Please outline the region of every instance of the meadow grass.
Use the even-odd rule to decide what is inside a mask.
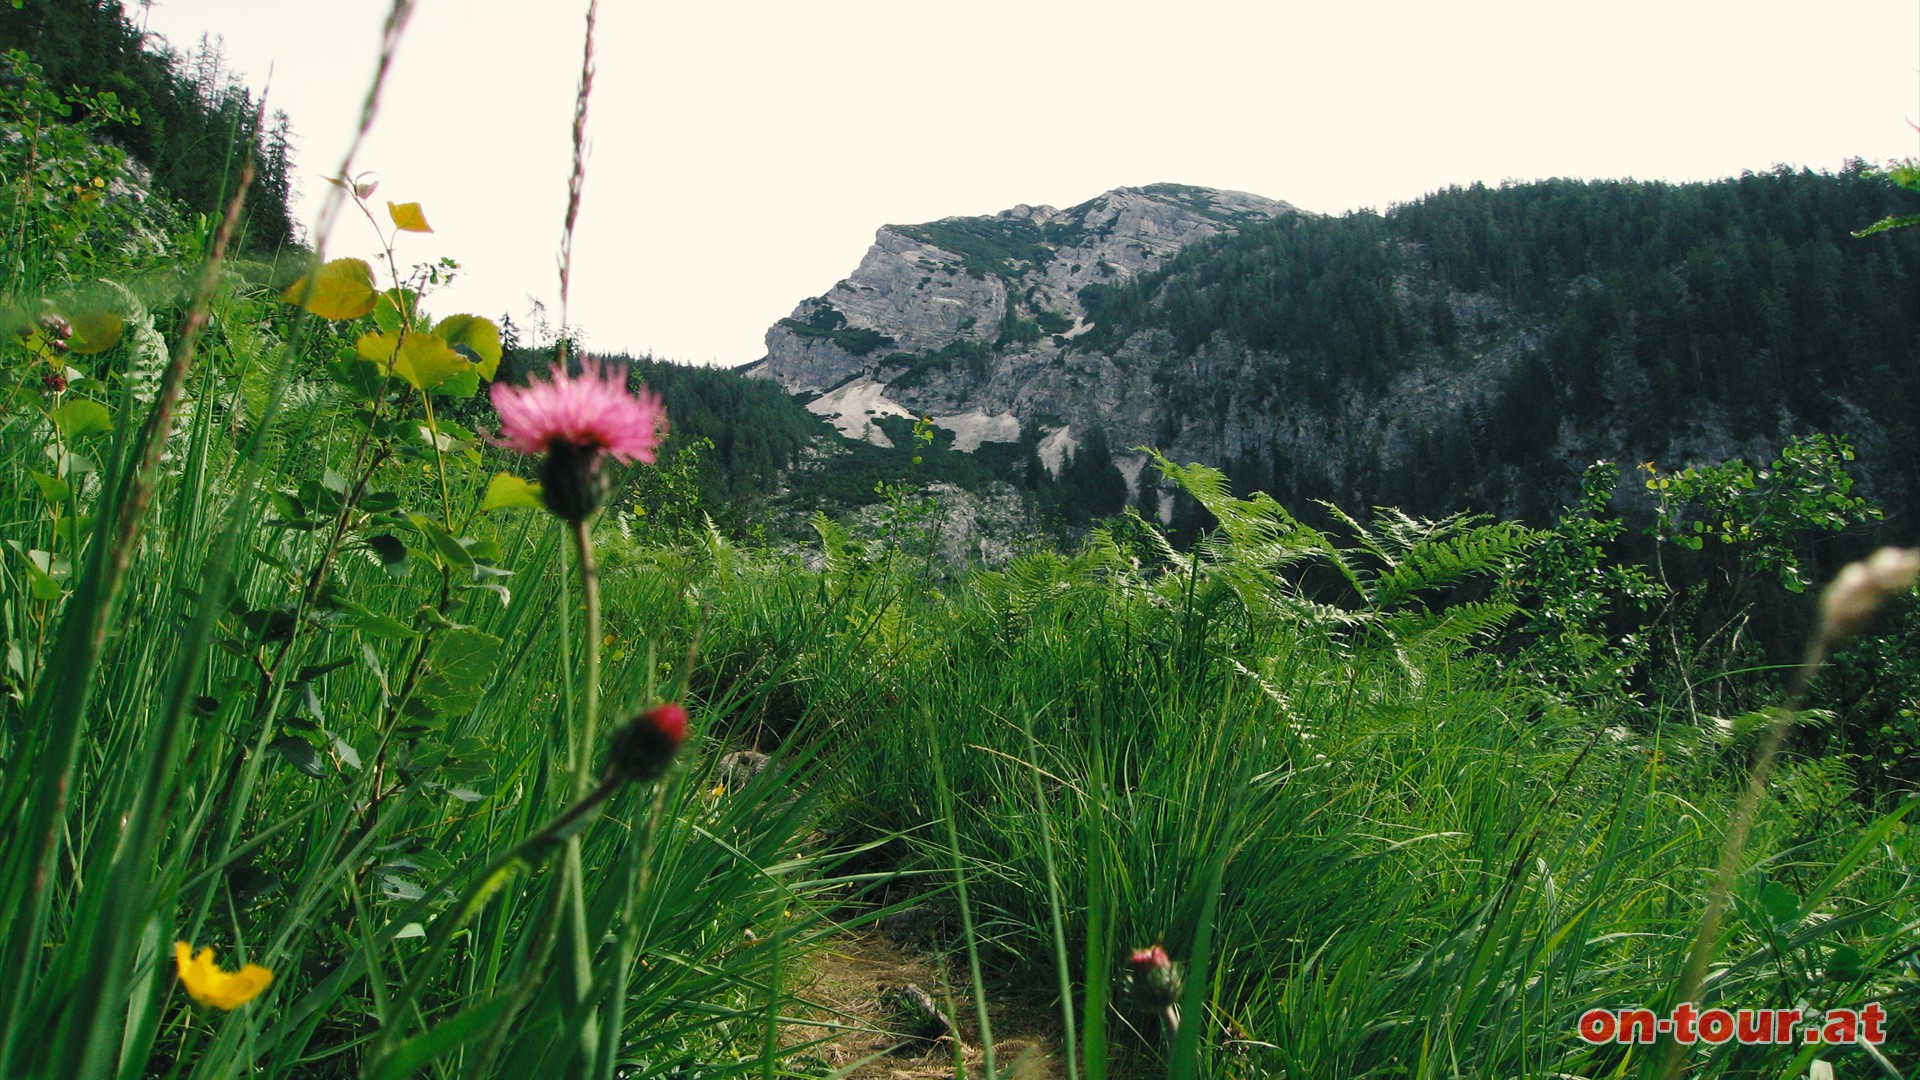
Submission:
[[[1651,1048],[1582,1043],[1576,1025],[1588,1008],[1671,1007],[1724,850],[1736,858],[1699,999],[1730,1006],[1811,1008],[1912,1000],[1916,913],[1907,805],[1854,798],[1843,760],[1789,757],[1746,842],[1727,845],[1755,736],[1565,694],[1498,633],[1517,610],[1482,591],[1538,538],[1520,527],[1386,519],[1339,542],[1196,467],[1165,471],[1212,510],[1220,529],[1184,553],[1137,519],[1097,531],[1085,546],[939,582],[908,542],[863,542],[826,521],[807,559],[696,530],[658,536],[611,517],[571,526],[501,492],[499,473],[532,470],[476,434],[496,423],[472,387],[441,392],[343,359],[362,330],[442,333],[397,292],[394,311],[318,320],[228,260],[213,222],[173,267],[94,267],[128,287],[106,302],[46,269],[19,219],[5,301],[11,322],[0,383],[0,622],[7,692],[0,716],[0,902],[11,914],[0,956],[0,1075],[57,1077],[617,1077],[819,1075],[793,987],[822,943],[918,897],[950,910],[983,1030],[988,996],[1025,995],[1058,1020],[1066,1076],[1621,1076],[1658,1070]],[[1817,1057],[1855,1076],[1911,1064],[1912,1021],[1897,1012],[1886,1047],[1695,1047],[1686,1050],[1692,1075],[1801,1076]],[[658,781],[615,784],[603,768],[610,731],[660,701],[685,702],[694,720],[686,752]],[[273,982],[237,1009],[194,1004],[171,959],[175,941],[269,968]],[[75,316],[101,307],[125,324],[116,346],[71,358],[35,334],[42,297]],[[1153,1002],[1128,957],[1157,943],[1178,965],[1178,1001]],[[726,750],[771,750],[773,765],[743,788],[715,771]]]

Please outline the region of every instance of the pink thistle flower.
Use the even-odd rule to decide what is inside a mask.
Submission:
[[[569,374],[561,364],[552,366],[549,380],[536,380],[521,388],[496,381],[489,393],[502,422],[497,444],[528,455],[545,454],[542,469],[543,499],[550,510],[567,521],[580,522],[595,512],[604,497],[606,482],[599,469],[604,455],[625,463],[653,462],[667,421],[660,398],[642,386],[637,395],[627,389],[627,368],[584,359],[578,375]]]
[[[579,376],[569,374],[561,364],[552,366],[550,380],[530,382],[523,388],[496,381],[489,392],[501,420],[500,444],[528,455],[550,453],[562,445],[577,452],[606,453],[627,464],[637,460],[653,464],[665,417],[659,397],[642,387],[638,395],[628,392],[626,367],[583,359]]]

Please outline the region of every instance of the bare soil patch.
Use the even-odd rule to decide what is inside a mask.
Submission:
[[[795,1065],[811,1064],[855,1080],[920,1080],[956,1076],[955,1047],[951,1037],[932,1040],[913,1035],[914,1020],[901,1009],[899,987],[920,986],[954,1023],[965,1076],[984,1077],[984,1053],[964,958],[910,950],[874,929],[842,932],[812,957],[806,975],[796,974],[795,990],[812,1006],[811,1024],[793,1024],[787,1033],[790,1043],[815,1041],[839,1029],[829,1040],[801,1053]],[[1065,1076],[1057,1004],[990,997],[988,1007],[997,1075],[1015,1080],[1056,1080]]]

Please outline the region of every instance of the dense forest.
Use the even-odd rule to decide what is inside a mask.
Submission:
[[[204,38],[190,53],[162,47],[128,19],[120,0],[23,0],[0,7],[0,52],[19,50],[42,70],[45,83],[58,93],[76,98],[59,118],[73,123],[99,119],[98,133],[129,152],[151,175],[153,188],[193,214],[214,215],[226,205],[247,153],[254,154],[258,175],[249,196],[243,242],[247,250],[265,254],[296,239],[289,203],[293,193],[291,122],[278,111],[261,116],[261,99],[226,70],[217,42]],[[106,94],[118,109],[106,117],[93,117],[95,100]],[[16,73],[11,92],[22,86]]]
[[[1517,507],[1529,520],[1547,520],[1574,492],[1579,465],[1542,456],[1562,439],[1589,449],[1663,448],[1686,440],[1778,446],[1793,435],[1821,431],[1849,433],[1863,449],[1865,481],[1897,521],[1910,521],[1920,495],[1914,462],[1920,447],[1920,233],[1899,230],[1859,239],[1850,234],[1889,214],[1912,210],[1913,196],[1857,162],[1836,175],[1780,168],[1707,184],[1561,180],[1449,189],[1377,214],[1287,217],[1195,246],[1148,275],[1118,286],[1091,286],[1082,294],[1096,329],[1074,342],[1082,350],[1109,351],[1141,332],[1161,332],[1166,387],[1177,413],[1204,413],[1224,385],[1181,380],[1179,361],[1211,346],[1238,345],[1258,359],[1235,376],[1277,415],[1336,414],[1353,400],[1374,401],[1419,365],[1467,370],[1492,346],[1518,338],[1520,359],[1509,370],[1488,372],[1500,387],[1428,431],[1407,469],[1361,477],[1359,502],[1397,503],[1423,512]],[[1263,451],[1227,465],[1243,485],[1266,489],[1284,503],[1339,494],[1307,469]],[[1501,504],[1485,486],[1498,475]]]

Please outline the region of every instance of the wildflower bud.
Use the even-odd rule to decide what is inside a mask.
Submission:
[[[1920,549],[1880,548],[1868,559],[1846,565],[1824,591],[1821,598],[1822,634],[1828,642],[1835,642],[1860,632],[1883,603],[1894,596],[1912,589],[1920,578]]]
[[[1143,1003],[1153,1008],[1162,1009],[1177,1003],[1181,995],[1181,979],[1175,966],[1162,946],[1157,944],[1149,948],[1134,950],[1129,959],[1129,979],[1134,992],[1139,995]]]
[[[612,737],[607,772],[633,782],[647,782],[664,773],[686,736],[687,714],[681,705],[669,702],[642,711],[617,730]]]
[[[582,521],[594,513],[604,499],[607,489],[607,478],[600,466],[600,454],[597,449],[556,441],[550,448],[541,466],[542,499],[547,508],[558,517],[569,522]]]
[[[48,372],[42,376],[42,384],[49,391],[53,393],[59,393],[65,390],[67,386],[67,381],[63,374],[55,372]]]
[[[69,339],[72,334],[72,328],[68,320],[58,314],[48,313],[43,315],[38,319],[42,329],[48,337],[62,341]]]

